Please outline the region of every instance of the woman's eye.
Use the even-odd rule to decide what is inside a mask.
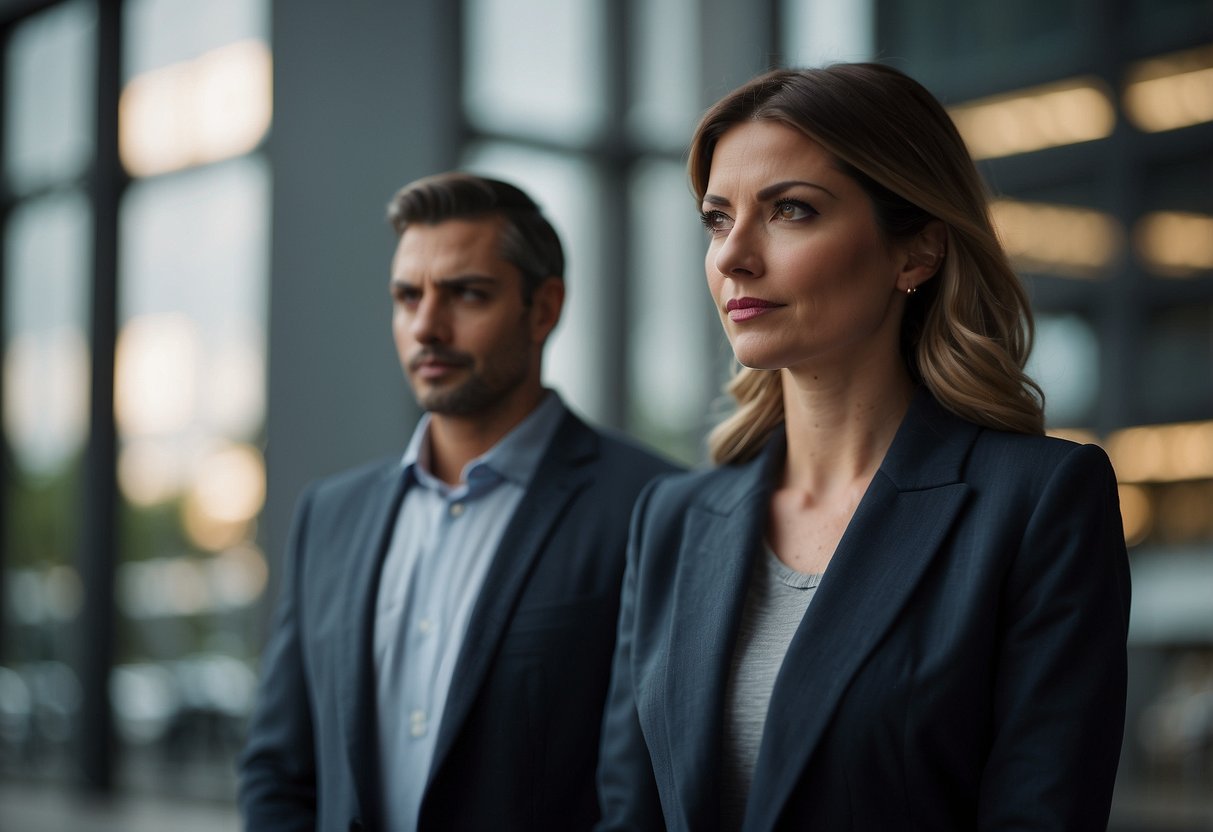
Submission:
[[[701,220],[704,226],[709,232],[714,234],[723,232],[729,230],[732,225],[732,220],[725,214],[716,210],[710,210],[701,213]]]
[[[818,213],[809,204],[795,200],[782,200],[776,204],[775,214],[776,218],[787,221],[795,221],[805,219]]]

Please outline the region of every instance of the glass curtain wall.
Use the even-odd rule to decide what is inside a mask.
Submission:
[[[254,541],[264,495],[265,340],[270,179],[261,148],[272,114],[267,0],[224,0],[199,5],[181,0],[129,0],[121,5],[121,90],[117,138],[126,184],[118,208],[118,324],[114,374],[114,414],[117,432],[117,554],[114,578],[115,654],[108,689],[117,742],[117,783],[186,795],[224,797],[232,794],[232,759],[252,696],[259,632],[254,614],[266,582],[266,560]],[[87,177],[96,145],[97,7],[84,0],[71,0],[12,23],[5,50],[3,162],[8,199],[3,228],[4,435],[5,439],[3,596],[0,665],[0,765],[7,775],[74,779],[85,695],[71,653],[87,639],[81,614],[82,455],[88,438],[93,204]]]
[[[8,197],[3,224],[3,392],[4,459],[3,616],[0,647],[0,766],[9,771],[62,772],[67,769],[82,699],[74,661],[74,622],[80,613],[82,592],[76,560],[80,539],[79,510],[82,459],[88,432],[90,360],[88,327],[91,293],[92,214],[85,179],[93,153],[94,51],[95,13],[90,3],[77,0],[37,14],[12,30],[4,53],[3,168]]]

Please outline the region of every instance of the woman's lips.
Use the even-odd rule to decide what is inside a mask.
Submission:
[[[731,322],[743,322],[762,315],[782,307],[784,305],[750,297],[744,297],[729,300],[726,304],[726,311]]]

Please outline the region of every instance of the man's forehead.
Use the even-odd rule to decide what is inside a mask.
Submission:
[[[499,242],[501,220],[495,216],[470,219],[450,219],[435,223],[416,223],[408,226],[399,240],[393,260],[392,269],[394,275],[417,274],[430,274],[438,276],[461,273],[468,270],[483,272],[488,268],[498,269],[510,265],[501,258]]]

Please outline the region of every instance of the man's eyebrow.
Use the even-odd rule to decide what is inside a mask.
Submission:
[[[786,180],[766,186],[758,191],[756,195],[759,201],[766,201],[794,187],[802,186],[817,189],[836,199],[836,195],[827,188],[817,183],[803,180]],[[710,193],[703,196],[703,203],[722,206],[732,205],[727,198]]]
[[[436,278],[433,283],[441,288],[467,288],[473,286],[489,286],[498,284],[500,279],[491,275],[471,274],[455,275],[447,277]],[[392,277],[391,286],[409,287],[421,285],[419,283],[400,277]]]
[[[487,289],[500,285],[500,279],[489,275],[467,274],[434,279],[434,283],[439,289],[457,292],[472,288]]]

